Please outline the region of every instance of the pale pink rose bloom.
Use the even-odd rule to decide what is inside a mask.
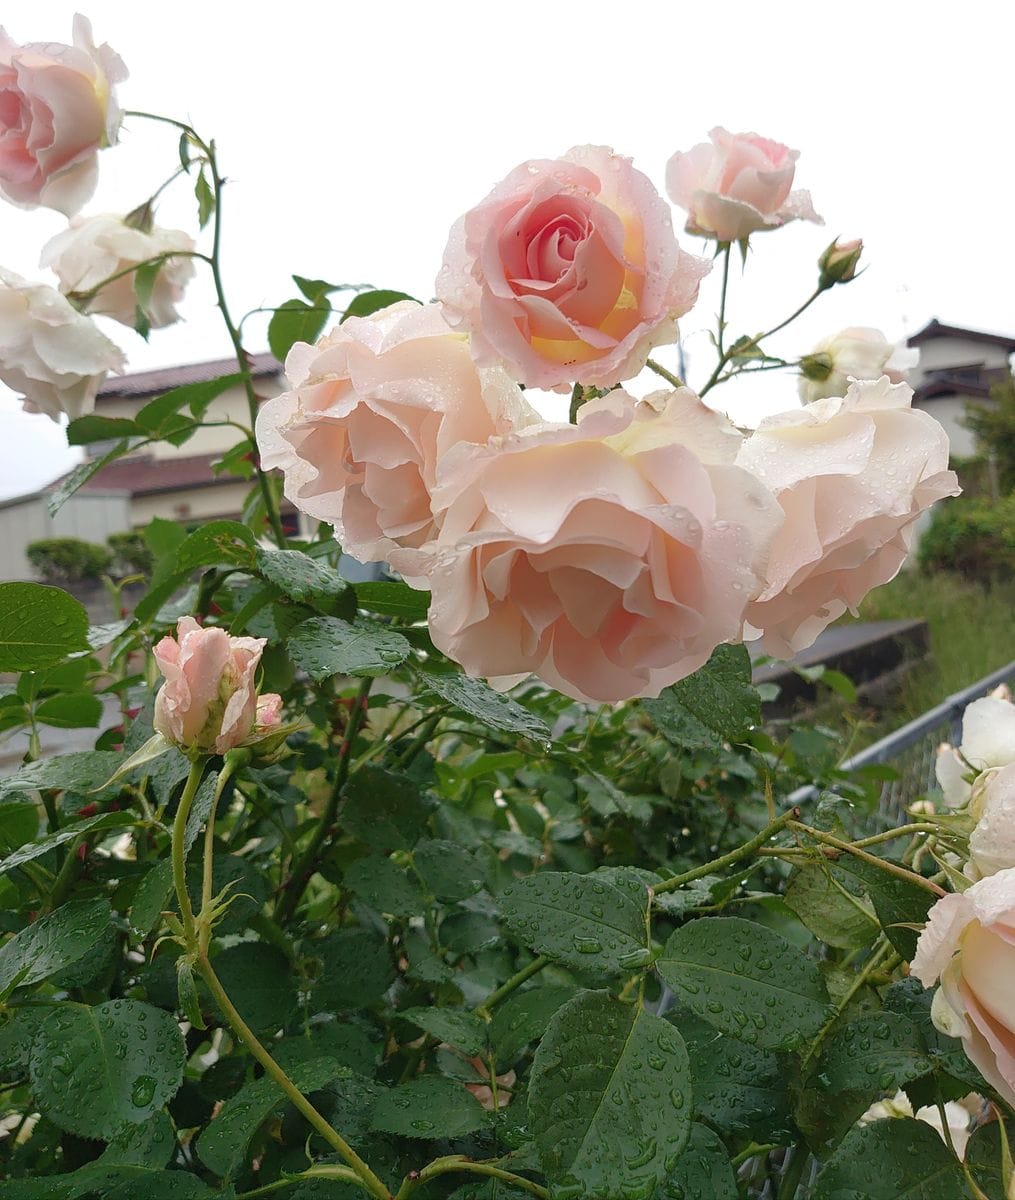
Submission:
[[[969,838],[970,862],[966,873],[976,880],[1015,866],[1015,761],[1006,766],[995,768],[981,775],[976,798],[977,823]]]
[[[823,220],[814,212],[808,191],[791,191],[799,152],[753,133],[732,134],[720,126],[710,132],[711,143],[699,143],[686,153],[678,152],[667,162],[666,185],[671,200],[688,213],[686,231],[726,243],[746,238],[755,232],[776,228],[796,218],[823,224]]]
[[[175,251],[194,251],[195,241],[184,231],[155,227],[145,232],[124,223],[124,218],[115,213],[73,218],[70,227],[47,242],[42,251],[39,265],[53,269],[60,282],[60,289],[64,294],[90,291],[104,280],[158,256]],[[193,259],[184,256],[166,258],[155,278],[147,308],[151,328],[162,328],[180,319],[176,307],[182,298],[185,287],[195,274]],[[105,315],[133,328],[136,314],[135,274],[131,271],[105,285],[88,304],[88,313]]]
[[[912,389],[882,380],[852,384],[845,397],[820,400],[794,411],[766,418],[744,443],[736,462],[754,473],[777,497],[787,517],[773,544],[766,573],[767,587],[747,611],[747,620],[754,632],[763,631],[765,653],[788,659],[811,644],[828,624],[856,606],[871,589],[894,578],[909,552],[915,519],[936,501],[959,492],[955,474],[948,469],[949,440],[940,425],[926,413],[911,408]]]
[[[956,749],[948,743],[941,743],[938,748],[935,764],[935,774],[942,791],[945,803],[948,808],[959,808],[969,799],[971,786],[967,777],[970,773],[970,768]]]
[[[936,1105],[924,1106],[914,1111],[910,1100],[904,1091],[899,1090],[892,1098],[878,1101],[871,1105],[859,1119],[857,1124],[866,1125],[878,1120],[906,1118],[919,1120],[933,1127],[946,1144],[951,1143],[959,1159],[964,1159],[973,1124],[973,1119],[982,1109],[985,1102],[977,1093],[970,1093],[960,1101],[948,1101],[943,1106],[948,1128],[948,1136],[946,1136],[941,1113]]]
[[[801,399],[806,403],[828,397],[845,395],[852,379],[875,380],[884,375],[893,383],[905,382],[909,371],[916,367],[920,351],[889,342],[879,330],[865,327],[850,327],[822,340],[801,361],[801,374],[798,380],[798,389]]]
[[[257,712],[256,672],[266,642],[264,638],[232,637],[221,627],[202,628],[193,617],[185,616],[178,621],[176,638],[165,636],[154,648],[154,656],[165,681],[156,697],[152,726],[167,739],[190,753],[223,754],[244,742],[254,729]]]
[[[76,14],[73,24],[73,47],[57,43],[32,43],[19,47],[0,27],[0,194],[23,207],[47,206],[72,216],[93,194],[97,178],[97,150],[115,142],[121,116],[112,87],[128,77],[121,59],[106,45],[95,47],[88,19]]]
[[[1015,704],[1003,695],[991,694],[974,701],[966,707],[963,716],[961,750],[962,756],[975,770],[980,771],[1015,763]]]
[[[1009,1103],[1015,1103],[1015,869],[1004,869],[981,880],[962,893],[952,893],[938,900],[930,911],[910,970],[927,988],[940,979],[941,984],[931,1010],[936,1027],[947,1035],[961,1038],[966,1055]]]
[[[651,695],[702,666],[719,643],[739,640],[745,604],[760,588],[759,566],[781,517],[777,503],[755,477],[732,464],[742,435],[687,390],[655,394],[641,405],[620,389],[581,407],[578,426],[549,424],[532,427],[496,446],[460,448],[442,466],[434,507],[446,507],[431,576],[430,633],[436,645],[470,674],[504,687],[530,672],[577,701],[610,702]]]
[[[362,561],[385,560],[409,578],[418,578],[425,567],[425,548],[438,531],[430,502],[438,460],[460,441],[484,443],[491,436],[508,432],[520,422],[536,419],[515,384],[501,369],[476,370],[465,336],[450,330],[437,306],[403,301],[365,318],[349,318],[314,345],[296,343],[285,362],[290,389],[261,407],[256,428],[263,466],[285,472],[284,493],[302,512],[334,526],[345,551]]]
[[[47,285],[28,281],[0,267],[0,380],[22,397],[26,412],[45,413],[57,422],[64,413],[72,420],[92,411],[98,388],[109,371],[121,372],[126,362],[120,349],[98,329],[90,318],[78,312],[58,291]]]
[[[271,693],[265,693],[258,696],[256,703],[255,726],[257,730],[268,730],[278,727],[282,722],[283,699],[279,694]]]
[[[561,390],[575,381],[606,388],[638,374],[653,347],[676,340],[676,318],[690,310],[710,263],[681,251],[674,237],[669,209],[646,176],[606,147],[576,147],[558,160],[532,160],[514,169],[478,206],[464,215],[452,229],[435,289],[450,323],[471,333],[473,352],[481,365],[501,362],[526,386]]]

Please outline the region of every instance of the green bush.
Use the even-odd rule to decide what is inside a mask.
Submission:
[[[920,566],[927,571],[942,570],[959,572],[968,578],[985,581],[1011,579],[1015,574],[1015,493],[995,503],[984,498],[962,499],[950,502],[937,509],[929,527],[921,539],[918,552]]]
[[[154,560],[154,556],[141,531],[132,530],[114,533],[107,538],[107,544],[114,556],[114,564],[117,575],[138,574],[148,576],[151,572]]]
[[[113,559],[112,551],[101,545],[73,537],[59,537],[38,540],[28,545],[26,555],[30,563],[44,581],[52,583],[64,583],[98,578],[111,567]]]

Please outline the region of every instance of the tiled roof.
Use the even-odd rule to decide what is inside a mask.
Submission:
[[[200,486],[214,486],[237,482],[237,477],[226,473],[218,476],[212,474],[211,465],[222,455],[213,453],[193,456],[176,456],[156,459],[148,456],[127,458],[111,463],[82,485],[81,491],[101,493],[126,493],[134,496],[167,492]]]
[[[158,395],[183,385],[203,382],[236,372],[237,364],[234,358],[217,360],[132,373],[122,376],[111,376],[98,388],[97,399],[100,408],[103,398],[146,397]],[[252,373],[255,378],[261,378],[282,373],[282,365],[269,353],[249,354]]]
[[[1007,336],[942,324],[935,317],[925,327],[907,339],[907,345],[916,346],[938,338],[955,338],[961,340],[996,345],[1007,349],[1009,353],[1015,352],[1015,338]]]

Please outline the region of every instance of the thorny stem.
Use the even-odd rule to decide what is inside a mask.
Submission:
[[[172,837],[172,873],[185,934],[189,943],[195,940],[195,919],[187,887],[185,856],[185,835],[188,817],[204,772],[207,759],[203,757],[192,763],[174,821]]]
[[[258,1200],[284,1188],[297,1185],[303,1180],[318,1178],[331,1179],[355,1184],[366,1190],[363,1180],[350,1168],[326,1164],[322,1164],[295,1175],[290,1175],[258,1188],[236,1194],[236,1200]]]
[[[688,883],[731,865],[749,856],[763,846],[769,839],[796,819],[799,815],[799,809],[795,808],[786,812],[770,824],[758,834],[743,845],[720,857],[682,874],[672,877],[652,887],[653,894],[660,894],[676,890]]]
[[[390,1193],[384,1184],[368,1165],[298,1089],[280,1065],[275,1061],[243,1019],[232,1003],[205,954],[199,954],[196,964],[216,1002],[234,1030],[260,1064],[313,1127],[344,1159],[362,1182],[365,1189],[380,1200],[390,1200]]]
[[[217,806],[226,785],[239,765],[239,761],[227,757],[223,768],[218,777],[205,829],[202,877],[202,894],[200,914],[202,918],[198,932],[198,945],[201,954],[207,954],[212,931],[212,924],[210,912],[212,899],[215,821]]]
[[[724,250],[723,270],[721,284],[720,309],[718,316],[718,329],[717,348],[722,360],[725,361],[726,355],[724,347],[724,340],[726,324],[725,318],[732,243],[726,242]]]
[[[280,922],[285,922],[293,915],[313,872],[317,856],[334,823],[342,790],[349,776],[351,747],[363,723],[366,702],[373,679],[367,678],[362,681],[356,695],[340,749],[340,755],[334,783],[323,813],[304,852],[293,866],[285,888],[285,892],[279,903],[277,917]]]
[[[107,276],[91,288],[74,294],[77,300],[87,305],[98,293],[109,284],[128,275],[135,273],[143,267],[155,264],[160,265],[173,258],[191,258],[203,261],[213,266],[212,258],[200,252],[175,250],[159,254],[140,262],[132,264]]]
[[[547,1189],[536,1183],[489,1163],[472,1161],[462,1156],[455,1155],[435,1160],[418,1172],[406,1177],[394,1200],[406,1200],[415,1188],[443,1174],[454,1172],[465,1172],[495,1178],[525,1191],[543,1200],[549,1200],[549,1193]]]
[[[882,859],[851,843],[797,821],[793,821],[790,826],[796,831],[801,832],[819,842],[868,862],[885,872],[906,880],[930,892],[938,898],[948,894],[939,885],[927,878],[890,861]]]
[[[213,142],[205,142],[190,125],[170,118],[137,110],[127,110],[125,115],[162,122],[184,131],[205,155],[211,177],[214,201],[212,252],[209,259],[219,309],[231,341],[248,404],[251,427],[256,425],[258,402],[254,387],[250,364],[238,331],[231,318],[225,293],[221,270],[222,192],[224,180],[220,174]],[[255,461],[256,476],[267,516],[276,543],[284,549],[286,540],[274,494],[268,479],[259,463]]]
[[[901,960],[892,951],[891,945],[882,938],[861,971],[856,976],[847,991],[837,1002],[832,1014],[819,1031],[800,1064],[805,1067],[821,1046],[828,1033],[854,996],[875,974],[891,964],[892,968]]]
[[[667,369],[653,359],[648,358],[645,363],[651,370],[663,378],[675,388],[682,388],[686,386],[684,381],[678,376]]]

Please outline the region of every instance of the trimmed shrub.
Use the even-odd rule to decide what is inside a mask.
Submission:
[[[919,542],[918,557],[921,568],[929,571],[942,570],[959,572],[968,578],[986,581],[1011,579],[1015,574],[1015,493],[995,503],[983,498],[953,500],[935,510],[932,522]]]
[[[100,578],[111,566],[113,559],[112,551],[101,545],[73,537],[59,537],[39,540],[27,545],[26,556],[43,581],[50,583],[65,583]]]
[[[141,531],[131,530],[111,534],[107,539],[107,544],[114,556],[114,567],[117,575],[127,575],[138,574],[146,576],[150,575],[154,561],[154,556]]]

